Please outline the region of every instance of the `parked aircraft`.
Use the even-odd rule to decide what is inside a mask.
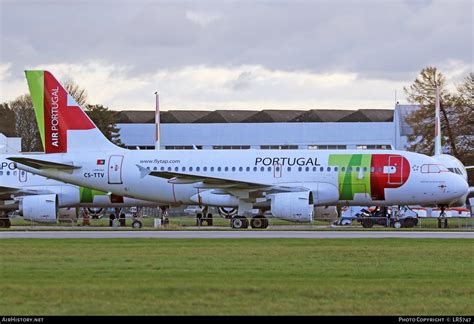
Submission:
[[[232,228],[248,227],[248,220],[244,215],[252,209],[270,210],[274,217],[297,222],[312,222],[314,205],[395,205],[454,206],[464,202],[468,191],[467,183],[432,157],[411,152],[389,150],[349,150],[345,151],[289,150],[246,150],[242,151],[222,150],[209,152],[204,150],[148,151],[127,150],[116,146],[106,139],[75,101],[48,71],[25,71],[39,125],[41,137],[47,154],[12,156],[8,160],[15,161],[20,169],[66,182],[135,198],[172,204],[197,204],[238,208],[238,214],[231,219]],[[255,228],[265,228],[268,223],[262,214],[251,218],[250,225]]]
[[[22,170],[18,170],[14,162],[5,159],[0,156],[0,211],[14,210],[18,209],[21,215],[27,220],[45,223],[56,223],[59,214],[63,215],[67,214],[73,216],[76,214],[76,208],[107,207],[118,208],[134,206],[158,206],[157,202],[139,200],[79,186],[68,184],[31,173]],[[9,227],[10,223],[9,219],[0,216],[0,227]]]

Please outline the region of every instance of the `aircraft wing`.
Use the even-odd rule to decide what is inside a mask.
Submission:
[[[43,190],[27,189],[15,187],[0,186],[0,200],[7,200],[12,199],[13,196],[34,195],[51,193],[48,191]]]
[[[215,177],[199,175],[195,175],[184,173],[168,171],[151,171],[141,166],[137,165],[143,177],[148,175],[167,179],[169,183],[178,184],[186,184],[195,183],[194,187],[202,189],[229,189],[250,190],[254,191],[261,190],[265,190],[273,192],[289,192],[306,190],[306,188],[302,187],[266,184],[266,183],[251,182]]]
[[[37,169],[47,169],[70,170],[77,169],[81,168],[81,166],[73,165],[73,163],[61,163],[55,162],[36,159],[31,158],[15,157],[9,157],[11,158],[7,158],[7,159],[17,163],[21,164]]]

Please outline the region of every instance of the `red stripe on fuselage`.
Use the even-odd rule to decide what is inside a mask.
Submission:
[[[410,172],[410,165],[407,159],[401,155],[387,154],[373,154],[371,160],[371,171],[373,167],[374,172],[370,172],[370,180],[372,200],[385,200],[385,189],[390,188],[397,188],[402,186],[408,179]],[[395,173],[384,173],[384,167],[395,167]]]

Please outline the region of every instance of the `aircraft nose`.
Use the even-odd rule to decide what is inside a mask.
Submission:
[[[448,185],[451,193],[452,193],[454,199],[455,198],[459,198],[466,197],[469,191],[469,187],[467,182],[460,176],[456,174],[450,174],[449,183]]]

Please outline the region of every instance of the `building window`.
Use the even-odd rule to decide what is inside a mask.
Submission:
[[[261,145],[260,148],[263,149],[270,149],[274,150],[285,149],[298,149],[298,145]]]
[[[318,149],[322,150],[329,149],[333,150],[340,149],[347,149],[347,146],[345,145],[308,145],[308,149]]]
[[[165,146],[165,149],[168,150],[174,150],[183,149],[192,150],[193,148],[193,146]],[[152,147],[153,149],[155,148],[153,147]]]
[[[356,146],[357,149],[386,149],[388,150],[392,148],[391,145],[383,144],[382,145],[376,144],[361,144]]]

